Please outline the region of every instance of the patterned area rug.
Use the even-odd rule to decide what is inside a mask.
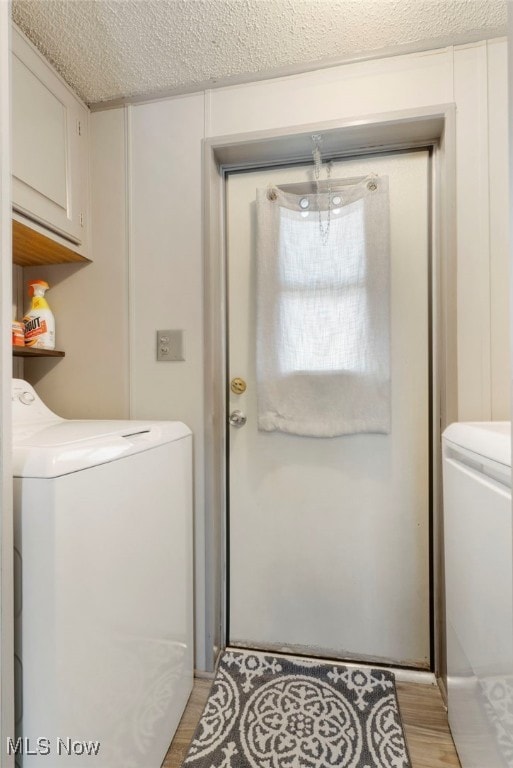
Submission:
[[[513,676],[496,676],[483,679],[479,681],[485,711],[495,732],[498,744],[504,758],[505,766],[513,768]]]
[[[183,766],[189,768],[352,768],[411,768],[399,715],[393,674],[385,670],[366,668],[356,668],[257,653],[228,651],[222,656],[211,692]]]

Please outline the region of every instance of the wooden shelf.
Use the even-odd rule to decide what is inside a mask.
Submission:
[[[90,263],[90,260],[74,251],[13,218],[12,225],[12,250],[13,262],[22,267],[69,263]]]
[[[35,348],[19,346],[12,346],[13,356],[18,357],[24,357],[28,358],[33,357],[65,357],[65,351],[39,349]]]

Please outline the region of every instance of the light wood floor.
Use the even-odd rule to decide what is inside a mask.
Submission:
[[[460,765],[449,730],[446,713],[438,687],[414,683],[396,682],[400,710],[413,768],[458,768]],[[211,680],[196,679],[190,699],[164,762],[161,768],[179,768],[184,758],[205,704],[212,682]]]

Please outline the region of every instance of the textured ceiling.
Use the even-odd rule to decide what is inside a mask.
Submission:
[[[193,90],[235,76],[252,76],[330,59],[352,57],[400,45],[424,43],[426,48],[441,40],[460,40],[476,34],[485,37],[506,31],[506,0],[12,0],[13,19],[88,104],[167,91]]]

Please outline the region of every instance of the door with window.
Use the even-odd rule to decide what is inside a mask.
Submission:
[[[362,247],[357,235],[370,225],[359,216],[357,203],[346,209],[334,192],[327,209],[299,211],[311,223],[295,244],[281,213],[279,263],[274,273],[257,263],[256,197],[275,189],[286,195],[312,179],[312,164],[233,173],[227,176],[228,370],[229,513],[228,518],[228,642],[234,645],[326,657],[387,662],[427,669],[430,664],[429,535],[430,503],[429,444],[430,420],[429,151],[421,150],[339,160],[332,163],[330,189],[346,184],[386,179],[389,198],[388,230],[381,234],[390,241],[386,280],[370,254],[365,265],[370,280],[361,280]],[[308,237],[331,238],[337,230],[351,246],[334,259],[323,258],[323,249],[309,247]],[[372,390],[364,400],[362,370],[381,369],[385,359],[388,366],[388,391]],[[282,417],[290,401],[301,404],[314,426],[298,430]],[[279,314],[278,332],[265,331],[265,317]],[[341,397],[347,407],[342,426],[337,420]],[[384,292],[368,289],[373,273]],[[267,390],[260,385],[264,373],[272,382]],[[341,368],[345,372],[343,388],[337,384]],[[380,249],[379,226],[373,237]],[[271,391],[272,409],[265,401]],[[344,334],[336,325],[343,320]]]

